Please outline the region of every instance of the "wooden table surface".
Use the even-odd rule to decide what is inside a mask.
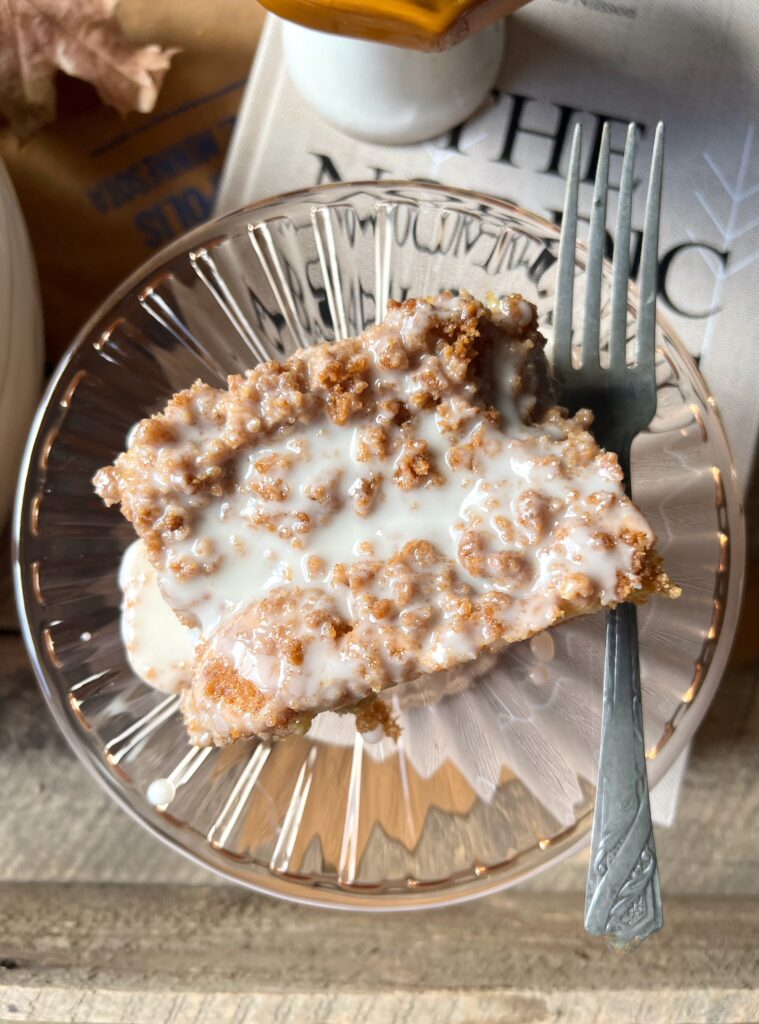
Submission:
[[[364,1024],[535,1024],[587,1022],[692,1024],[759,1020],[759,567],[755,556],[743,626],[730,668],[694,744],[675,827],[656,832],[667,925],[634,954],[614,953],[581,929],[587,854],[582,854],[521,888],[452,909],[405,915],[347,914],[301,908],[230,887],[165,847],[120,810],[71,754],[43,705],[18,634],[7,570],[0,575],[0,1021],[47,1021],[220,1024],[250,1022]],[[128,0],[120,8],[147,32],[146,11],[156,11],[155,39],[174,45],[166,34],[170,10],[192,6]]]
[[[689,1022],[759,1022],[759,615],[759,565],[755,540],[749,590],[731,666],[694,744],[675,826],[656,833],[665,903],[666,928],[633,954],[618,954],[582,932],[585,853],[515,890],[450,909],[403,915],[348,914],[297,907],[226,885],[161,844],[118,808],[70,753],[42,702],[18,634],[7,575],[0,576],[0,783],[3,795],[0,829],[0,1020],[103,1022],[290,1022],[490,1024],[569,1022]]]

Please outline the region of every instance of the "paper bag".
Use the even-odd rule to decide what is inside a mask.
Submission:
[[[115,286],[141,262],[183,232],[208,218],[236,113],[263,20],[263,11],[254,0],[122,0],[117,14],[130,40],[181,48],[167,74],[155,110],[149,115],[133,114],[125,119],[101,104],[92,86],[60,75],[58,81],[58,119],[21,146],[4,125],[0,130],[0,154],[11,176],[25,216],[38,266],[42,293],[48,359],[53,362],[71,342],[80,326]]]

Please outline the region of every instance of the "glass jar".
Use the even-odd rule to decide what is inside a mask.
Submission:
[[[495,85],[502,65],[505,34],[505,17],[529,0],[293,0],[262,0],[267,8],[283,18],[282,41],[288,73],[304,99],[327,121],[349,136],[381,144],[408,144],[435,137],[465,120],[481,105]]]

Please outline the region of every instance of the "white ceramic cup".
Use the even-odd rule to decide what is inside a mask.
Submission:
[[[299,91],[324,119],[346,134],[360,139],[387,144],[414,143],[440,135],[468,117],[484,100],[496,81],[502,60],[506,24],[501,20],[441,53],[429,53],[319,32],[290,22],[282,22],[283,45],[288,72]]]

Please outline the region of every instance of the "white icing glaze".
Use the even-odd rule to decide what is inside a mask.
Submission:
[[[362,738],[365,744],[374,745],[381,743],[385,736],[384,728],[380,725],[371,730],[362,733]]]
[[[543,662],[549,662],[553,660],[555,653],[555,645],[553,639],[549,633],[541,633],[532,637],[530,641],[531,652],[538,661]]]
[[[176,692],[189,684],[198,633],[182,625],[161,594],[155,569],[147,559],[143,543],[137,540],[125,550],[120,567],[119,582],[123,595],[121,621],[121,631],[129,663],[136,675],[163,692]]]
[[[146,798],[151,805],[158,808],[163,808],[172,802],[176,794],[176,790],[174,785],[170,779],[166,778],[160,778],[152,781],[149,785],[146,792]]]
[[[392,481],[406,436],[397,426],[388,429],[390,454],[361,459],[361,431],[369,424],[362,418],[339,427],[324,414],[312,423],[270,437],[256,449],[243,448],[232,464],[231,480],[221,498],[198,502],[190,534],[161,551],[163,569],[157,576],[139,543],[126,552],[121,578],[125,596],[122,626],[130,661],[135,671],[158,688],[171,692],[188,684],[195,643],[202,636],[276,705],[311,713],[371,691],[356,644],[365,639],[367,650],[382,631],[350,588],[335,583],[336,568],[367,559],[386,562],[412,540],[429,541],[473,599],[496,590],[511,600],[498,610],[501,624],[512,634],[527,635],[556,621],[563,582],[578,572],[591,581],[599,604],[615,601],[619,574],[631,573],[632,548],[621,542],[608,549],[597,542],[600,532],[616,538],[625,530],[652,537],[644,517],[623,497],[620,485],[604,464],[568,465],[560,426],[524,423],[535,396],[521,388],[519,354],[503,346],[493,378],[502,425],[494,425],[475,403],[473,384],[463,384],[447,401],[447,416],[441,419],[441,408],[414,416],[410,424],[413,441],[427,444],[426,454],[437,472],[422,484],[405,490]],[[355,625],[355,635],[341,645],[294,618],[288,627],[307,641],[296,671],[264,644],[273,624],[258,619],[258,602],[284,585],[322,594],[336,614]],[[482,626],[462,630],[460,616],[439,597],[426,648],[413,654],[422,672],[473,659],[489,643]],[[385,336],[380,331],[372,340],[374,387],[384,382],[413,407],[413,396],[423,385],[419,373],[387,370],[376,361]],[[432,316],[458,300],[445,300],[436,308],[421,302],[399,330],[405,343],[428,330]],[[207,733],[225,737],[233,731],[226,710],[204,709]],[[173,443],[201,445],[213,437],[200,426],[184,424]],[[369,512],[360,516],[354,506],[363,481],[380,481]],[[463,553],[471,535],[477,534],[484,566],[476,571]],[[475,464],[453,460],[451,447],[476,441]],[[383,666],[390,682],[409,677],[401,655]],[[530,322],[531,307],[522,301],[510,313],[515,328]],[[497,568],[497,557],[507,551],[525,570],[516,573]],[[188,577],[171,570],[185,558],[208,569]],[[252,710],[238,723],[241,732],[256,732],[261,726]],[[373,596],[384,599],[394,595],[378,578],[366,586]],[[195,634],[180,624],[163,597],[197,627]],[[428,592],[405,609],[410,615],[432,600]],[[539,660],[551,660],[547,643],[533,651]],[[597,495],[612,496],[606,508],[592,503]],[[311,519],[310,530],[300,529],[303,514]],[[181,479],[169,483],[181,491]]]
[[[546,427],[523,428],[521,437],[505,437],[495,428],[485,428],[494,453],[486,463],[487,476],[477,479],[471,471],[446,467],[445,458],[450,443],[436,431],[433,417],[420,418],[418,434],[428,440],[433,459],[442,468],[446,479],[440,486],[426,486],[405,491],[385,480],[379,500],[366,518],[354,513],[349,493],[357,478],[388,473],[387,461],[358,463],[352,456],[345,429],[326,422],[310,436],[307,446],[285,477],[291,491],[286,503],[288,511],[312,511],[314,502],[303,495],[304,487],[321,477],[339,473],[339,507],[302,539],[302,548],[266,529],[249,525],[251,506],[277,515],[278,505],[243,493],[210,504],[198,514],[195,536],[211,540],[213,553],[223,558],[215,572],[185,580],[168,573],[162,574],[161,585],[170,603],[197,618],[202,634],[208,636],[237,609],[283,583],[310,587],[314,582],[307,569],[308,558],[319,557],[329,573],[337,563],[350,563],[363,556],[386,560],[411,539],[429,540],[444,557],[459,561],[461,574],[477,595],[495,587],[525,599],[540,593],[560,571],[582,571],[598,585],[603,603],[614,599],[618,571],[630,569],[630,549],[621,545],[611,552],[594,548],[591,536],[601,528],[615,535],[626,526],[647,532],[644,520],[632,507],[617,503],[589,528],[578,518],[563,521],[569,532],[561,548],[556,546],[553,530],[549,529],[543,543],[534,543],[522,531],[512,546],[535,566],[531,581],[520,587],[469,574],[457,558],[458,543],[468,527],[484,531],[497,549],[499,516],[513,523],[517,516],[516,503],[527,490],[561,500],[568,485],[553,465],[540,465],[540,456],[550,457],[554,450]],[[572,476],[572,488],[578,492],[578,502],[600,491],[617,490],[617,486],[592,466]],[[350,598],[340,588],[330,589],[343,614],[350,614]],[[237,476],[244,481],[250,460],[263,452],[241,456]],[[180,556],[198,542],[194,539],[171,548],[168,558]],[[263,453],[286,453],[288,440],[268,444]],[[236,541],[242,542],[245,550],[235,548]]]

